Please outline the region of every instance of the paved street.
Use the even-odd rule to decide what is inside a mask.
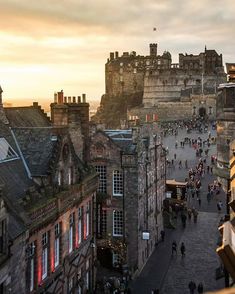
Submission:
[[[207,188],[208,184],[213,182],[215,178],[213,174],[207,172],[202,180],[201,198],[202,202],[200,207],[196,198],[189,197],[188,206],[197,208],[199,211],[198,222],[195,224],[192,220],[187,222],[186,229],[182,228],[180,218],[177,222],[177,229],[174,230],[166,229],[166,235],[165,242],[159,243],[151,257],[138,278],[134,281],[132,289],[134,294],[150,294],[152,288],[160,289],[160,294],[185,294],[189,293],[188,284],[193,279],[197,285],[201,281],[204,286],[204,291],[221,289],[224,285],[224,280],[215,281],[215,270],[220,264],[219,259],[215,252],[216,244],[219,234],[217,228],[220,218],[225,214],[225,197],[224,192],[212,197],[211,201],[208,204],[207,197]],[[198,159],[193,148],[188,146],[175,148],[175,140],[179,142],[185,137],[190,137],[195,139],[199,136],[205,140],[209,134],[199,134],[195,131],[187,135],[185,130],[180,130],[177,137],[173,136],[168,136],[164,138],[164,145],[169,147],[168,159],[171,161],[176,153],[176,163],[175,168],[168,168],[167,175],[167,179],[174,179],[181,181],[188,177],[188,170],[184,165],[186,158],[188,162],[188,168],[193,167],[197,164]],[[181,241],[185,243],[186,251],[186,256],[182,259],[179,248],[177,256],[171,256],[171,246],[174,239],[180,248]],[[207,158],[207,164],[209,164],[211,155],[216,154],[216,145],[210,146],[209,154]],[[224,203],[221,213],[217,212],[217,203],[220,199]],[[183,169],[179,169],[178,164],[178,160],[182,160]],[[215,135],[214,131],[210,130],[213,137]]]

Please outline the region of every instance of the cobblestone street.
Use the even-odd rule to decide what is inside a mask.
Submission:
[[[224,279],[216,281],[215,276],[215,270],[220,266],[220,262],[215,250],[217,246],[216,244],[219,236],[218,230],[218,226],[220,219],[225,213],[225,195],[222,191],[219,195],[213,196],[210,202],[207,201],[208,184],[215,180],[215,176],[207,172],[202,180],[202,186],[200,194],[202,202],[200,207],[196,198],[189,197],[188,202],[188,206],[197,208],[199,211],[198,222],[188,221],[185,229],[182,227],[180,219],[177,220],[177,228],[174,230],[166,229],[165,241],[158,244],[154,252],[145,266],[140,275],[133,283],[132,288],[134,294],[150,294],[152,289],[160,289],[160,294],[185,294],[189,293],[188,284],[192,279],[197,285],[201,281],[204,286],[204,291],[215,290],[223,288],[224,284]],[[168,136],[164,138],[164,145],[168,147],[169,151],[168,158],[170,162],[176,153],[176,162],[175,167],[168,168],[167,175],[167,179],[174,179],[181,181],[188,177],[188,169],[185,168],[184,162],[187,158],[188,164],[188,168],[194,167],[197,163],[198,159],[193,148],[187,145],[183,148],[179,147],[175,149],[175,141],[180,142],[184,137],[197,138],[199,135],[203,140],[207,138],[208,134],[199,134],[195,131],[187,135],[185,130],[180,130],[177,137],[173,136]],[[185,243],[186,251],[186,256],[182,258],[178,247],[177,255],[171,256],[171,246],[174,239],[180,248],[181,241]],[[209,165],[211,156],[216,154],[216,145],[211,145],[207,159]],[[217,210],[217,203],[220,199],[223,203],[223,208],[220,214]],[[181,159],[183,168],[179,169],[178,164]],[[212,137],[216,133],[210,129]]]

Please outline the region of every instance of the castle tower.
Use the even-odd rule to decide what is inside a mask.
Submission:
[[[157,55],[157,45],[158,47],[157,43],[153,43],[149,45],[150,47],[150,57],[156,57]]]

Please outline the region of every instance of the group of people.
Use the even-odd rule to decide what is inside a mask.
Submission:
[[[184,242],[182,242],[180,246],[180,248],[181,256],[183,257],[185,256],[185,252],[186,250]],[[172,255],[176,254],[177,256],[177,245],[176,241],[173,241],[172,244]]]
[[[195,282],[191,280],[188,285],[189,291],[190,289],[190,294],[194,294],[196,289],[198,290],[196,291],[200,294],[201,293],[203,293],[204,289],[203,284],[200,282],[198,285],[198,287]]]

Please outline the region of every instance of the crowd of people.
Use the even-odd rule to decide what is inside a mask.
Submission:
[[[162,133],[164,137],[175,135],[175,152],[172,153],[172,145],[170,153],[167,146],[166,148],[168,155],[167,161],[166,161],[169,175],[177,169],[185,169],[184,173],[187,175],[185,179],[186,187],[186,195],[182,205],[176,205],[173,209],[177,219],[180,217],[183,228],[186,228],[186,223],[191,221],[193,218],[194,223],[197,223],[200,208],[203,202],[207,199],[208,206],[213,199],[219,214],[221,212],[223,205],[222,201],[217,197],[221,192],[221,184],[216,180],[214,180],[208,184],[208,192],[204,187],[202,190],[202,184],[205,177],[213,175],[213,167],[217,164],[217,159],[215,155],[211,154],[211,145],[216,144],[216,138],[211,135],[208,124],[204,124],[199,119],[194,121],[186,122],[167,123],[162,126]],[[197,284],[193,281],[189,281],[188,288],[191,293],[203,293],[204,287],[202,283]],[[186,146],[191,148],[193,161],[189,158],[180,156],[177,149],[182,148],[183,150]],[[183,259],[186,254],[186,246],[183,241],[179,246],[181,255]],[[176,241],[173,241],[171,252],[172,256],[177,255],[177,251],[178,246]],[[181,129],[185,129],[190,136],[178,136]],[[197,164],[191,164],[195,161],[195,156],[197,159]],[[212,130],[216,127],[212,122]],[[197,132],[192,133],[193,130]],[[199,133],[205,133],[202,135]]]

